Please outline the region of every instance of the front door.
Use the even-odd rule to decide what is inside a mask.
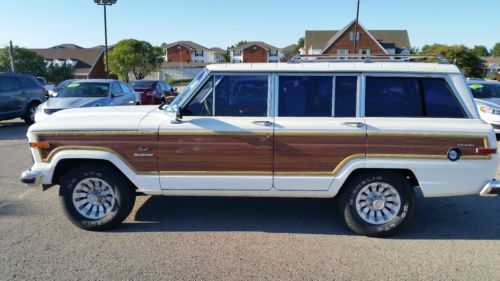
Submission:
[[[209,76],[197,93],[181,108],[183,116],[180,122],[176,124],[166,122],[160,126],[159,143],[158,151],[161,188],[173,190],[267,190],[272,188],[273,158],[273,125],[268,108],[270,98],[269,75],[215,75]]]
[[[284,190],[323,191],[328,190],[335,177],[341,172],[345,164],[352,160],[365,157],[366,139],[366,128],[363,118],[359,117],[357,102],[359,79],[358,75],[339,75],[335,76],[318,74],[298,75],[288,75],[284,74],[278,76],[277,107],[275,122],[274,186],[277,190]]]

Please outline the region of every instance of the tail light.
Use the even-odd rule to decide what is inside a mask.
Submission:
[[[497,153],[497,149],[495,148],[476,148],[476,151],[475,151],[477,155],[482,155],[495,154]]]

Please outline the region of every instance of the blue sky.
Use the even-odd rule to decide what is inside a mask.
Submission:
[[[178,40],[191,40],[208,47],[226,47],[240,40],[259,40],[267,42],[278,47],[282,47],[296,42],[298,38],[304,36],[304,30],[340,29],[355,17],[355,0],[317,0],[313,1],[295,0],[188,0],[118,0],[117,4],[108,9],[108,22],[109,42],[113,43],[126,38],[133,38],[145,40],[157,45]],[[493,44],[500,41],[500,0],[361,0],[360,21],[369,29],[408,29],[412,46],[420,46],[433,43],[476,45],[481,44],[491,48]],[[104,44],[102,7],[95,5],[92,0],[37,0],[5,1],[1,3],[2,9],[0,20],[0,48],[12,39],[14,44],[30,48],[47,47],[63,43],[73,43],[86,47]]]

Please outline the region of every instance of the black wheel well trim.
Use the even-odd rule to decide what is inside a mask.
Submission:
[[[97,164],[104,165],[114,170],[125,178],[130,184],[130,185],[134,187],[134,190],[138,190],[138,187],[131,181],[129,177],[122,172],[115,164],[108,160],[104,159],[71,158],[62,159],[58,161],[54,170],[51,181],[53,185],[59,185],[61,182],[63,176],[72,169],[79,166],[92,163]]]
[[[337,193],[334,197],[339,197],[346,188],[346,187],[353,178],[361,173],[374,172],[394,173],[399,175],[406,179],[413,188],[414,192],[419,195],[423,194],[422,193],[419,182],[417,178],[414,173],[410,169],[388,168],[359,168],[352,171],[346,179]]]

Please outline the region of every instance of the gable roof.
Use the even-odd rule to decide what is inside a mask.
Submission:
[[[383,46],[388,46],[388,44],[394,44],[394,47],[401,49],[405,48],[410,49],[411,47],[407,30],[366,30]],[[315,49],[319,49],[323,50],[331,39],[339,33],[339,30],[306,30],[305,35],[304,49],[308,50],[310,48]]]
[[[296,51],[297,44],[293,44],[289,45],[280,49],[281,51],[285,51],[289,52]]]
[[[367,32],[370,37],[379,47],[381,49],[387,54],[387,52],[377,39],[375,39],[371,33],[367,31],[367,30],[359,21],[353,20],[340,31],[333,37],[329,40],[323,49],[321,53],[323,53],[334,43],[352,26],[356,24],[358,29],[362,29],[366,32]]]
[[[210,49],[194,42],[190,41],[177,41],[172,43],[166,44],[162,44],[161,48],[164,49],[164,50],[176,45],[180,44],[187,47],[191,49],[197,50],[201,50],[201,49],[205,50],[209,50]]]
[[[67,44],[62,44],[51,47],[53,49],[82,49],[82,47],[75,44],[65,43]]]
[[[242,50],[247,48],[253,45],[257,45],[264,48],[269,50],[273,49],[279,49],[279,48],[261,41],[250,41],[252,42],[248,42],[240,46],[233,48],[229,49],[232,50]]]
[[[217,54],[221,54],[225,52],[225,50],[221,48],[217,47],[212,47],[214,48],[210,48],[210,50],[215,52]]]
[[[75,72],[75,75],[84,75],[89,73],[104,53],[104,48],[50,48],[46,49],[30,49],[35,52],[47,60],[61,59],[64,60],[70,59],[78,61],[74,68]]]
[[[480,57],[481,65],[484,67],[490,67],[492,65],[497,64],[495,65],[500,65],[500,57],[496,57],[488,56],[486,57]]]

